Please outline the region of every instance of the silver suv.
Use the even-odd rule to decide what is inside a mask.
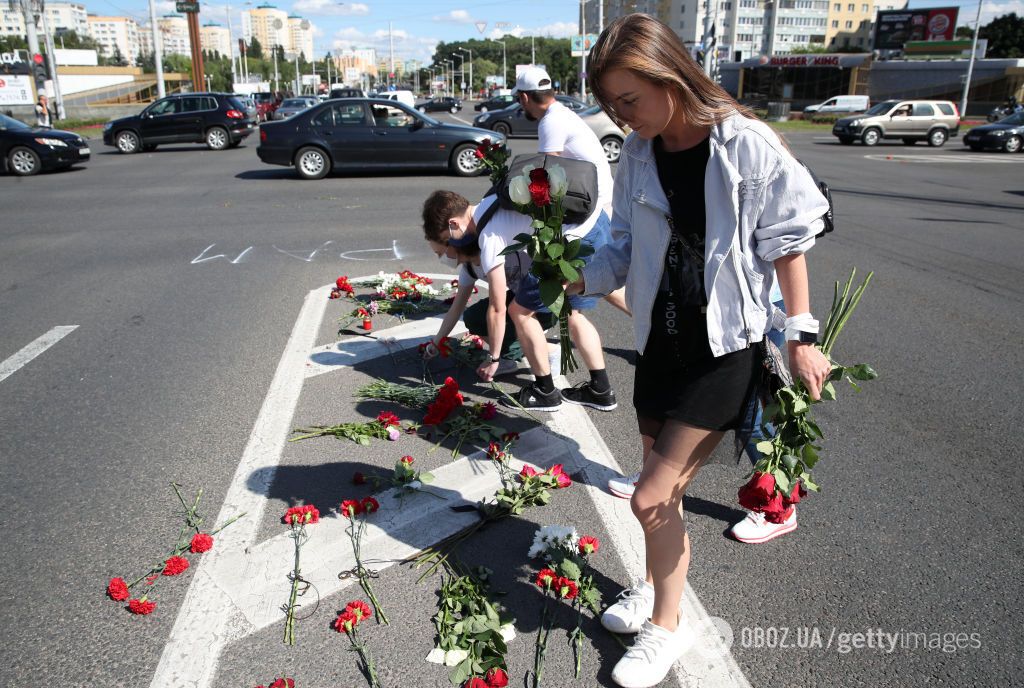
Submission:
[[[834,126],[832,132],[842,144],[848,145],[859,139],[865,146],[873,146],[883,139],[901,139],[904,144],[912,145],[918,141],[926,141],[933,147],[942,146],[948,138],[957,136],[959,128],[959,114],[953,102],[941,100],[889,100],[877,104],[863,114],[839,119]]]

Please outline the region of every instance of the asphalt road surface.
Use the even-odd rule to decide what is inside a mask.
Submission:
[[[210,521],[220,512],[307,294],[337,278],[401,270],[442,272],[422,240],[418,220],[421,201],[437,187],[479,197],[487,180],[416,174],[337,175],[317,182],[300,181],[291,170],[260,164],[252,139],[239,149],[216,153],[188,145],[123,157],[95,142],[93,160],[84,168],[26,179],[0,178],[0,404],[0,501],[6,554],[0,561],[5,686],[150,686],[195,572],[157,582],[155,614],[136,618],[103,595],[109,577],[145,570],[179,534],[181,508],[168,483],[204,490],[202,511]],[[876,276],[835,352],[843,362],[871,362],[881,377],[820,410],[827,451],[815,475],[823,491],[799,505],[799,530],[762,546],[740,545],[723,534],[742,514],[734,497],[746,471],[723,445],[685,499],[693,551],[689,583],[706,610],[732,630],[731,656],[752,686],[1009,686],[1022,672],[1022,486],[1019,464],[1024,327],[1024,157],[966,152],[956,139],[943,148],[839,146],[830,136],[791,134],[790,147],[833,189],[837,229],[809,254],[814,311],[826,312],[835,282],[855,267]],[[520,634],[509,648],[514,686],[531,666],[539,607],[525,554],[536,524],[563,523],[600,535],[608,545],[595,560],[599,585],[610,599],[628,575],[609,529],[582,488],[480,535],[461,552],[466,564],[491,566]],[[303,688],[365,685],[345,641],[327,627],[336,610],[355,595],[351,589],[325,597],[312,617],[301,622],[297,647],[282,646],[280,622],[225,643],[210,686],[256,686],[285,671]],[[280,534],[279,516],[288,505],[316,499],[323,511],[351,492],[351,469],[389,468],[397,451],[323,439],[287,446],[263,513],[250,524],[259,542]],[[433,644],[436,579],[419,584],[407,566],[383,570],[377,589],[392,613],[392,624],[365,631],[387,685],[445,686],[447,672],[422,660]],[[595,313],[620,405],[615,412],[589,414],[619,466],[631,472],[640,466],[632,404],[631,325],[604,303]],[[356,404],[351,392],[372,375],[415,374],[415,365],[382,359],[346,374],[307,380],[295,407],[294,423],[335,422],[373,416],[379,407]],[[574,680],[564,634],[554,633],[546,677],[550,685],[608,685],[618,646],[591,620],[582,676]],[[451,460],[424,440],[403,437],[399,446],[434,471]],[[330,344],[341,306],[329,303],[315,343]],[[532,152],[533,140],[515,140],[515,152]],[[480,399],[490,392],[477,384],[469,392]]]

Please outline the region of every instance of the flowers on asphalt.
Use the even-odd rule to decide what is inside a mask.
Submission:
[[[197,533],[192,538],[190,545],[190,551],[193,553],[203,553],[208,551],[213,548],[214,541],[213,537],[205,533]]]
[[[372,604],[378,623],[388,624],[389,621],[370,583],[370,579],[377,576],[377,572],[366,568],[361,557],[361,546],[367,523],[366,519],[369,515],[377,512],[380,508],[379,502],[373,497],[368,496],[361,500],[351,499],[346,499],[341,502],[339,509],[342,516],[350,521],[345,530],[349,537],[355,563],[353,568],[340,574],[340,578],[356,577],[360,585]],[[360,618],[369,616],[370,609],[364,603],[360,603],[364,607],[359,607],[359,611],[366,611]]]
[[[189,565],[188,560],[180,556],[171,556],[166,560],[162,575],[167,576],[173,576],[178,575],[188,569]]]
[[[344,609],[338,615],[332,625],[338,633],[344,633],[350,641],[351,650],[357,652],[362,664],[361,669],[368,681],[371,688],[377,688],[380,684],[372,658],[364,643],[360,641],[357,628],[361,622],[370,616],[369,606],[361,600],[356,600],[348,603]]]
[[[340,439],[345,438],[364,446],[369,445],[372,439],[386,439],[392,441],[396,441],[400,438],[403,431],[400,418],[395,413],[388,411],[383,411],[371,422],[352,422],[329,426],[318,425],[304,428],[295,428],[292,433],[302,433],[288,440],[292,442],[330,435]]]
[[[304,594],[309,588],[308,582],[301,575],[300,555],[302,547],[309,537],[305,526],[318,523],[320,518],[320,511],[314,505],[301,505],[287,509],[282,518],[283,522],[289,526],[289,536],[294,540],[294,562],[292,570],[288,575],[291,585],[289,600],[285,608],[286,618],[284,637],[284,644],[295,645],[295,627],[297,603],[298,597]]]
[[[132,614],[141,615],[147,615],[151,613],[156,609],[156,602],[149,601],[145,596],[139,599],[133,599],[129,601],[128,609]]]

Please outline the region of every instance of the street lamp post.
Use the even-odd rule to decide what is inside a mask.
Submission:
[[[465,62],[465,56],[456,53],[452,53],[452,57],[457,58],[461,60],[460,65],[459,63],[460,85],[465,82],[464,70]]]
[[[502,73],[503,81],[503,86],[507,89],[507,56],[506,43],[504,40],[494,39],[490,39],[494,41],[501,44],[503,48],[503,75]]]
[[[473,91],[473,61],[472,50],[468,49],[459,48],[458,50],[461,52],[469,52],[469,89],[470,97],[472,97]]]

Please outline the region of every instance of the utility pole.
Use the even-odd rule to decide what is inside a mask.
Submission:
[[[388,80],[389,87],[391,83],[392,76],[395,72],[394,50],[392,22],[389,21],[389,39],[390,61],[390,66]]]
[[[235,47],[233,41],[233,36],[231,26],[231,18],[230,3],[226,7],[228,32],[229,34],[229,55],[231,66],[232,85],[231,92],[234,92],[234,84],[238,81],[234,53]],[[150,0],[150,6],[153,7],[153,0]]]
[[[980,16],[982,8],[981,0],[979,0],[976,17],[975,26],[970,59],[960,106],[960,118],[966,118],[966,111],[968,100],[969,92],[977,50],[978,39],[980,31]]]
[[[60,88],[59,78],[55,56],[55,48],[48,21],[44,8],[42,15],[43,28],[47,47],[47,60],[52,80],[57,111],[58,119],[66,119],[66,114]]]
[[[281,48],[277,45],[274,45],[272,48],[274,60],[274,89],[275,93],[280,90],[279,82],[280,74],[279,76],[278,59],[278,53]]]
[[[581,100],[586,102],[586,47],[585,12],[585,4],[586,0],[580,0],[580,33],[583,40],[583,50],[581,51],[580,74],[580,88]]]
[[[37,96],[45,94],[45,75],[41,70],[41,66],[35,62],[36,55],[41,55],[36,28],[38,14],[36,9],[37,4],[31,0],[20,0],[20,4],[26,29],[26,34],[30,57],[30,67]],[[38,13],[42,11],[41,2],[39,2]]]
[[[536,64],[535,49],[535,37],[531,34],[531,64],[534,65]]]
[[[506,42],[503,40],[493,39],[489,39],[501,44],[503,48],[503,71],[502,75],[503,81],[503,88],[508,88],[507,75],[507,59]]]
[[[459,48],[460,51],[469,52],[469,93],[471,98],[474,92],[473,83],[473,61],[472,50],[468,49]]]

